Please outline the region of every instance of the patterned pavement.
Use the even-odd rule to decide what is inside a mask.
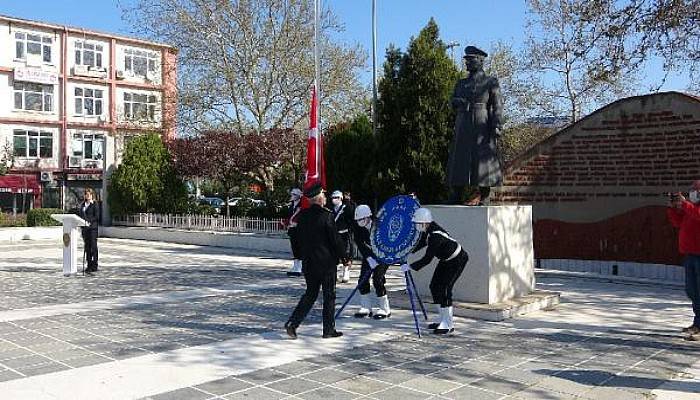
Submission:
[[[562,303],[557,309],[499,323],[458,319],[458,334],[442,337],[426,334],[420,340],[398,320],[410,321],[405,310],[396,312],[386,338],[360,347],[341,347],[326,354],[298,353],[291,362],[259,362],[261,367],[206,375],[195,383],[171,381],[155,394],[129,397],[147,399],[517,399],[667,399],[700,398],[700,383],[691,369],[700,358],[700,345],[682,340],[678,330],[689,321],[690,310],[682,292],[674,288],[615,284],[582,279],[547,278],[538,283],[541,288],[562,291]],[[62,277],[60,248],[54,243],[0,244],[0,393],[19,393],[5,390],[38,384],[54,377],[70,377],[136,360],[158,357],[229,342],[244,343],[277,334],[303,289],[301,280],[283,277],[288,262],[274,254],[256,255],[225,249],[146,242],[101,239],[101,270],[96,277]],[[393,296],[403,296],[399,274],[393,271],[389,280]],[[314,308],[307,325],[320,324],[320,309]],[[353,286],[341,284],[338,299],[339,304]],[[369,330],[347,328],[346,335],[369,335]],[[346,317],[337,322],[342,331],[354,320]],[[305,336],[319,334],[309,327],[299,332]],[[101,399],[114,398],[107,392],[98,394]],[[294,343],[279,337],[276,344]],[[88,305],[100,302],[102,306],[90,309]]]

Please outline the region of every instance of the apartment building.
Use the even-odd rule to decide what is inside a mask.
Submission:
[[[0,158],[5,154],[10,173],[0,177],[0,206],[4,212],[20,212],[33,207],[58,207],[69,209],[77,204],[85,188],[93,188],[101,199],[109,175],[118,161],[128,138],[144,132],[158,132],[166,139],[175,135],[176,80],[176,49],[167,45],[126,37],[71,27],[0,16]]]

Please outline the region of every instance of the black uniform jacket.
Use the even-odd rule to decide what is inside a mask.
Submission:
[[[422,248],[427,246],[426,252],[422,258],[412,263],[410,267],[415,270],[419,270],[430,263],[434,257],[442,261],[451,257],[460,245],[453,239],[449,235],[446,231],[436,223],[432,222],[427,229],[426,233],[422,234],[418,243],[412,252],[414,253]]]
[[[297,227],[301,246],[301,251],[304,273],[321,274],[325,273],[329,270],[335,271],[344,247],[344,245],[338,233],[334,220],[333,213],[329,210],[318,205],[312,205],[311,207],[304,210],[300,213]]]
[[[354,214],[347,205],[342,203],[338,210],[332,210],[334,217],[337,229],[340,234],[349,235],[351,234],[350,230],[354,224],[354,219],[352,215],[350,215],[351,211]]]
[[[98,229],[99,215],[99,210],[97,204],[93,201],[88,207],[83,210],[84,206],[84,203],[80,203],[78,207],[78,216],[87,221],[90,225],[83,228],[86,229]]]
[[[352,227],[354,240],[364,260],[371,256],[377,262],[377,258],[372,249],[371,246],[370,230],[366,228],[353,223]]]

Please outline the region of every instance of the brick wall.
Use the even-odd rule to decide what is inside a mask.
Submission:
[[[662,193],[668,191],[686,190],[692,181],[700,177],[700,99],[680,93],[670,92],[623,99],[604,107],[542,142],[507,166],[503,186],[495,191],[492,200],[496,203],[533,204],[535,252],[537,258],[617,260],[675,264],[679,262],[674,231],[665,219],[665,197]]]

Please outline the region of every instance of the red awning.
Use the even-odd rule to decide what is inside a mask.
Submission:
[[[6,175],[4,176],[0,176],[0,192],[19,193],[32,193],[37,194],[41,193],[41,187],[36,176],[32,175]]]

